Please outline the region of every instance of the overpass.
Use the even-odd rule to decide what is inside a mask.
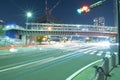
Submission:
[[[9,27],[4,29],[7,30],[15,30],[16,32],[16,34],[23,35],[54,35],[52,36],[59,35],[74,35],[89,36],[116,36],[117,34],[117,27],[106,26],[102,26],[88,25],[71,24],[56,24],[52,23],[54,24],[46,23],[27,23],[27,29],[19,27]]]
[[[40,35],[55,36],[61,36],[63,37],[68,36],[72,36],[76,35],[88,37],[106,37],[113,38],[117,39],[117,34],[118,36],[117,29],[118,31],[117,27],[106,26],[102,26],[88,25],[72,24],[57,24],[51,23],[53,24],[47,23],[26,23],[26,27],[28,28],[16,27],[6,27],[5,30],[13,30],[17,36],[18,38],[18,36],[22,36],[21,38],[26,44],[29,39],[30,43],[32,41],[36,41],[36,37]]]

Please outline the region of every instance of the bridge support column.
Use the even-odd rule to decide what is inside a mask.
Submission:
[[[30,38],[30,44],[35,45],[37,40],[36,41],[37,37],[33,35],[31,35]]]
[[[23,43],[24,41],[24,45],[26,45],[30,44],[30,37],[26,35],[23,35],[22,38]]]
[[[22,35],[22,40],[24,45],[27,45],[27,42],[26,35]]]
[[[47,40],[50,45],[51,40],[51,36],[49,35],[47,39]]]
[[[72,36],[73,38],[72,34],[69,40],[72,42]]]

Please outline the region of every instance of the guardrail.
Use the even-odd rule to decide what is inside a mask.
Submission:
[[[94,66],[95,70],[95,79],[93,80],[107,80],[108,77],[111,76],[110,73],[116,66],[117,68],[117,58],[116,54],[113,53],[113,55],[112,53],[110,58],[106,57],[103,58],[103,64],[99,66]],[[110,63],[110,59],[111,61],[111,66]]]
[[[28,31],[32,30],[36,31],[40,30],[40,31],[44,30],[51,31],[63,31],[61,30],[65,31],[63,30],[68,31],[74,30],[77,31],[102,31],[113,32],[117,32],[118,30],[118,28],[114,26],[100,26],[90,25],[86,25],[72,24],[55,24],[41,23],[27,23],[28,28],[27,29],[20,27],[15,27],[13,26],[9,27],[11,26],[7,26],[3,29],[6,30],[14,29],[17,30],[21,30],[25,31],[23,30]]]
[[[111,76],[110,72],[116,67],[117,67],[118,63],[117,61],[118,57],[117,59],[117,54],[116,53],[112,53],[109,57],[105,56],[104,58],[93,62],[80,69],[66,79],[67,80],[76,80],[79,78],[75,79],[75,78],[79,76],[81,73],[82,75],[82,71],[85,75],[84,71],[88,69],[89,68],[94,68],[93,71],[92,78],[89,79],[92,80],[107,80],[109,76]],[[98,65],[94,65],[98,63],[99,63],[101,64]],[[79,79],[81,80],[80,77]],[[94,75],[95,73],[95,77]],[[91,67],[92,66],[94,67]],[[88,72],[87,73],[88,75]]]

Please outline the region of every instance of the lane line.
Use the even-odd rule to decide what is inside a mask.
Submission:
[[[94,52],[88,53],[91,55],[95,54],[97,51],[92,51]]]
[[[16,66],[4,69],[0,70],[0,72],[4,72],[10,70],[16,69],[26,66],[40,62],[41,62],[48,59],[48,60],[52,58],[52,57],[49,58],[40,60],[28,63]]]
[[[57,57],[52,57],[40,60],[31,62],[24,64],[12,67],[4,69],[1,69],[0,72],[3,72],[11,70],[20,68],[26,66],[36,64],[36,63],[43,64],[56,60],[64,57],[72,55],[76,53],[78,53],[78,51],[77,51],[75,52],[74,52],[64,55]]]
[[[100,56],[103,54],[103,51],[101,51],[95,55]]]

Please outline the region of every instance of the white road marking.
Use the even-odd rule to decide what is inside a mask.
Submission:
[[[115,52],[113,53],[117,55],[118,53],[119,52]]]
[[[44,59],[32,62],[20,65],[8,68],[0,70],[0,72],[2,72],[10,70],[16,69],[26,66],[40,62],[42,62],[46,60],[47,61],[52,58],[46,58],[48,59]]]
[[[88,53],[92,55],[96,53],[98,51],[94,51],[90,53]]]
[[[36,63],[43,64],[56,60],[64,57],[72,55],[79,52],[76,52],[78,51],[74,52],[64,55],[57,57],[52,57],[45,59],[40,60],[31,62],[24,64],[12,67],[0,70],[0,72],[4,72],[10,70],[16,69],[26,66],[36,64]]]
[[[85,53],[86,54],[92,51],[93,50],[89,50],[83,53]]]
[[[107,54],[104,56],[110,58],[111,57],[111,53],[109,51],[105,53]]]
[[[95,55],[100,56],[103,54],[103,51],[101,51]]]

